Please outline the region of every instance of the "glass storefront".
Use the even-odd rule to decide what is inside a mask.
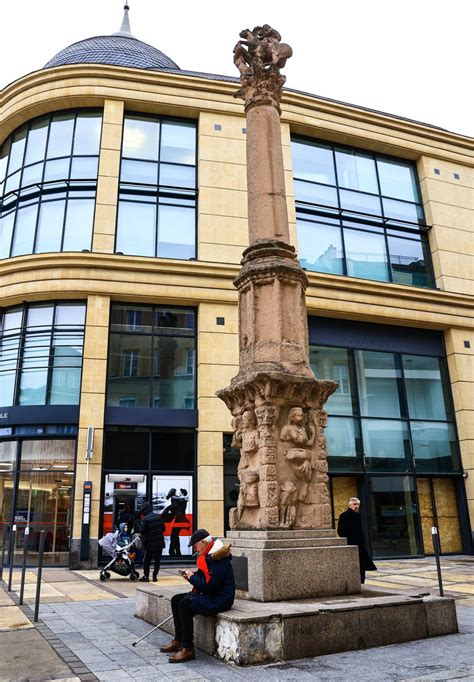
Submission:
[[[51,565],[67,565],[69,561],[69,547],[75,465],[75,439],[45,439],[29,439],[7,440],[0,442],[0,478],[1,536],[6,542],[6,562],[12,559],[15,564],[21,563],[25,538],[27,542],[27,564],[36,564],[39,545],[40,531],[45,530],[45,546],[44,563]],[[13,547],[10,535],[12,524],[16,524],[16,535]]]
[[[325,405],[329,418],[326,432],[334,521],[345,510],[351,495],[360,496],[368,535],[374,557],[417,556],[432,552],[431,525],[438,525],[443,553],[463,552],[459,505],[462,471],[447,367],[441,338],[428,332],[352,323],[310,318],[312,341],[310,345],[310,362],[317,378],[337,380],[338,388]],[[344,338],[350,347],[338,345]],[[318,335],[325,343],[317,344]]]
[[[140,517],[138,511],[145,500],[151,504],[155,512],[163,515],[165,522],[165,549],[162,555],[175,559],[190,557],[192,551],[186,546],[193,531],[195,482],[195,432],[188,429],[150,429],[146,427],[120,428],[106,430],[104,446],[101,533],[114,531],[124,519],[138,530]]]

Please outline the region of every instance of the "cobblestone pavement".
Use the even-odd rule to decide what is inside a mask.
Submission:
[[[343,682],[356,679],[427,682],[433,680],[474,679],[474,557],[443,557],[442,565],[445,594],[456,597],[460,634],[361,651],[248,668],[232,668],[201,652],[197,652],[197,660],[177,666],[168,663],[167,656],[159,653],[159,646],[169,641],[169,636],[157,630],[134,649],[131,643],[149,630],[151,626],[133,617],[136,585],[116,575],[105,584],[98,580],[98,571],[70,571],[62,569],[46,569],[43,574],[40,622],[33,631],[31,606],[34,600],[36,575],[34,570],[27,571],[26,606],[18,608],[19,572],[13,572],[13,592],[0,592],[0,680],[151,680],[235,680],[257,676],[259,680],[330,680]],[[400,593],[439,592],[434,558],[418,560],[379,561],[377,573],[369,573],[366,585]],[[158,586],[183,584],[175,569],[164,569],[160,572]],[[32,653],[38,641],[27,642],[27,638],[41,637],[41,656]]]

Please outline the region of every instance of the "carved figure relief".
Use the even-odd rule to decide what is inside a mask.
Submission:
[[[235,429],[232,441],[232,446],[240,450],[240,459],[238,467],[238,471],[247,468],[250,464],[250,459],[258,450],[259,433],[257,427],[257,422],[255,412],[251,410],[245,410],[242,415],[234,419],[234,427]]]
[[[304,413],[301,407],[294,407],[289,410],[288,423],[281,428],[280,439],[283,441],[288,441],[299,447],[290,447],[287,451],[285,457],[291,464],[296,477],[301,482],[298,492],[298,500],[303,503],[306,502],[308,491],[308,484],[311,482],[315,465],[313,458],[312,450],[305,448],[310,448],[314,445],[316,436],[316,431],[314,426],[311,422],[304,426]]]
[[[246,507],[258,507],[259,503],[258,484],[260,479],[258,471],[247,470],[243,470],[239,473],[240,487],[239,496],[237,504],[238,513],[237,514],[237,520],[240,520],[243,512]]]
[[[296,505],[298,493],[296,486],[290,481],[285,481],[280,483],[279,516],[279,523],[282,528],[290,528],[294,525],[296,518]]]

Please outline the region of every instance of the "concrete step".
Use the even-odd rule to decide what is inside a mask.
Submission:
[[[281,602],[261,603],[236,599],[232,609],[213,617],[195,616],[195,645],[207,653],[234,665],[247,665],[302,658],[381,646],[450,634],[458,632],[454,599],[435,597],[413,597],[381,593],[365,588],[362,595],[350,595],[338,598],[310,599]],[[171,615],[170,601],[173,594],[182,590],[158,587],[137,587],[135,616],[155,625]],[[171,621],[162,628],[171,635],[175,632]]]

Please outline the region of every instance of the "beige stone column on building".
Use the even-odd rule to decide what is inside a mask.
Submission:
[[[436,285],[443,290],[466,294],[474,294],[473,274],[474,270],[474,170],[462,164],[425,156],[418,160],[417,167],[426,219],[430,227],[429,237]],[[453,327],[445,332],[445,344],[460,446],[462,465],[467,476],[466,487],[471,525],[474,529],[474,333],[472,327]]]
[[[102,132],[99,163],[96,204],[92,251],[102,253],[114,253],[119,179],[124,107],[124,101],[105,100],[104,104]]]
[[[81,565],[93,567],[97,566],[97,546],[101,509],[101,501],[100,496],[101,482],[105,401],[110,305],[109,296],[89,295],[87,301],[87,307],[81,392],[75,487],[74,509],[71,548],[71,567],[77,567]],[[82,522],[83,498],[83,485],[85,480],[92,481],[92,500],[90,516],[90,560],[84,565],[79,562]],[[86,465],[86,443],[88,427],[94,427],[94,444],[92,460]]]
[[[445,342],[450,379],[463,469],[467,477],[465,482],[471,525],[474,529],[474,334],[471,330],[451,329],[445,332]]]

